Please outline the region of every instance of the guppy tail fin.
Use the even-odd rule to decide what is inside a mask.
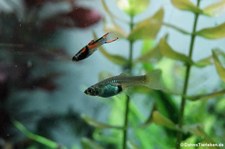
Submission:
[[[116,36],[117,35],[111,32],[109,32],[107,33],[106,34],[102,36],[104,40],[104,43],[110,43],[118,39],[118,37]]]
[[[164,86],[163,86],[161,78],[162,74],[162,71],[158,69],[155,70],[146,74],[146,86],[152,89],[159,90],[165,90]]]

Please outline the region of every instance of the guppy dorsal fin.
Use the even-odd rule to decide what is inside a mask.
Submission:
[[[91,40],[88,44],[88,45],[92,45],[95,41],[96,40]]]
[[[107,72],[100,72],[98,76],[98,80],[101,81],[102,81],[108,78],[113,77],[113,75],[111,73]]]
[[[125,76],[123,77],[131,76],[127,73],[123,72],[117,76]]]

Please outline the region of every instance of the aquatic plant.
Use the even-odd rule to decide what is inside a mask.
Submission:
[[[96,128],[93,138],[105,147],[110,148],[148,148],[181,148],[183,143],[196,143],[221,144],[224,140],[217,137],[215,139],[216,134],[206,130],[205,127],[209,129],[214,129],[206,115],[210,112],[207,108],[210,104],[207,105],[207,99],[217,99],[213,105],[217,106],[222,103],[224,104],[223,100],[225,91],[223,87],[217,91],[198,95],[189,95],[188,92],[190,77],[191,68],[201,69],[212,65],[213,64],[222,80],[224,81],[225,69],[220,58],[224,57],[224,51],[212,48],[212,55],[194,62],[192,57],[197,36],[211,40],[225,38],[225,27],[224,23],[211,27],[196,30],[199,16],[213,17],[216,13],[220,13],[225,4],[224,1],[218,2],[204,8],[200,8],[200,0],[198,0],[196,5],[190,1],[171,0],[173,6],[183,11],[187,11],[194,14],[194,21],[192,31],[189,32],[175,25],[167,23],[163,21],[164,15],[164,9],[160,8],[155,14],[139,22],[133,22],[136,15],[147,9],[149,0],[134,1],[117,0],[117,4],[130,18],[129,24],[130,29],[129,33],[125,33],[123,29],[116,22],[123,20],[113,14],[108,7],[106,1],[102,0],[102,4],[111,22],[110,28],[107,21],[103,22],[105,31],[111,31],[117,33],[122,38],[127,40],[129,44],[129,54],[128,58],[118,55],[108,53],[103,47],[100,47],[100,51],[107,59],[123,68],[123,71],[127,71],[132,74],[132,70],[137,68],[141,63],[141,71],[149,72],[156,68],[160,67],[164,73],[170,69],[158,65],[165,57],[173,60],[178,63],[183,63],[182,67],[184,79],[182,89],[179,93],[173,88],[169,88],[170,92],[165,92],[165,90],[157,91],[141,88],[130,91],[127,96],[123,94],[113,97],[112,110],[109,116],[109,124],[98,122],[87,116],[83,116],[87,123]],[[152,44],[156,37],[162,26],[171,28],[178,32],[191,37],[188,55],[175,51],[168,42],[169,35],[162,37],[158,43]],[[155,102],[148,101],[150,109],[149,117],[143,122],[143,116],[136,105],[131,99],[135,98],[135,94],[142,92],[141,98],[149,98]],[[133,60],[134,41],[143,41],[142,54],[137,58]],[[175,100],[176,96],[180,96],[180,102],[178,107]],[[153,123],[164,127],[164,131],[161,129],[152,125]],[[89,140],[87,144],[95,144],[93,141]],[[213,121],[219,128],[221,125],[215,121]],[[177,74],[171,73],[175,76],[182,75],[182,73]],[[187,103],[188,102],[198,101],[198,103]],[[195,110],[199,115],[193,114]],[[195,108],[191,108],[191,105],[195,105]],[[164,82],[167,87],[165,80],[169,80],[164,78]],[[112,128],[109,131],[103,130]],[[165,74],[172,76],[168,72]],[[121,113],[125,113],[122,118]],[[191,122],[183,120],[189,119]],[[172,67],[167,64],[166,67]],[[157,83],[161,83],[159,79]],[[123,135],[119,132],[122,131]],[[186,114],[184,113],[186,108]],[[159,143],[159,137],[161,141]]]
[[[169,90],[152,90],[148,88],[138,87],[132,89],[113,97],[107,102],[111,107],[107,122],[100,122],[84,114],[80,116],[87,124],[93,127],[91,133],[87,137],[82,139],[81,144],[82,148],[87,149],[92,148],[96,149],[107,148],[128,148],[135,149],[139,148],[143,149],[156,148],[181,148],[182,143],[187,144],[205,143],[218,144],[224,142],[224,113],[224,96],[225,92],[224,87],[225,76],[224,59],[224,51],[216,48],[212,50],[212,54],[200,60],[193,60],[194,45],[198,44],[195,37],[205,38],[210,40],[224,38],[225,34],[225,28],[224,23],[211,27],[200,29],[197,28],[198,20],[200,16],[212,16],[219,13],[224,9],[225,1],[216,2],[211,5],[204,8],[200,8],[200,0],[195,4],[188,0],[171,0],[173,6],[179,9],[194,14],[194,23],[191,31],[187,31],[182,28],[164,21],[164,15],[165,11],[162,7],[152,15],[139,22],[135,22],[135,17],[144,11],[148,8],[149,0],[117,0],[117,5],[129,16],[129,20],[124,20],[113,14],[109,8],[105,0],[101,0],[104,9],[110,20],[104,20],[104,28],[105,32],[113,32],[118,34],[120,38],[126,40],[129,44],[128,55],[127,57],[117,54],[112,54],[102,47],[99,47],[99,51],[110,61],[120,67],[122,72],[128,72],[130,75],[146,73],[150,72],[155,69],[161,69],[163,73],[163,82],[156,80],[158,84],[163,83]],[[197,91],[193,95],[188,94],[188,90],[194,86],[189,83],[192,78],[190,74],[192,68],[200,70],[196,75],[201,76],[201,68],[214,67],[222,81],[216,88],[207,89],[203,88]],[[189,47],[189,54],[187,55],[174,50],[174,45],[170,45],[171,34],[160,37],[158,34],[162,27],[168,27],[186,36],[191,36],[190,44],[182,46]],[[31,140],[42,144],[48,148],[56,148],[65,147],[44,137],[31,132],[27,129],[18,121],[13,121],[15,126]],[[129,25],[129,32],[125,32],[118,22]],[[133,57],[133,50],[140,50],[140,55],[137,57]],[[137,41],[141,41],[142,47],[133,46]],[[50,121],[55,117],[51,117],[46,119]],[[43,1],[35,1],[39,4]],[[93,37],[97,38],[96,33]],[[160,39],[159,42],[156,38]]]

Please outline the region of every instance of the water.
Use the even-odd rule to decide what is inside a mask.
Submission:
[[[24,130],[20,131],[18,125],[16,125],[15,120],[25,126],[30,132],[52,140],[58,144],[71,148],[81,148],[81,141],[83,137],[90,138],[94,140],[98,140],[100,145],[110,148],[117,148],[121,143],[122,133],[118,130],[107,130],[101,131],[87,124],[80,116],[83,114],[87,115],[95,120],[106,123],[123,125],[124,109],[123,97],[119,96],[112,99],[107,99],[87,96],[82,92],[88,87],[98,82],[100,72],[108,72],[113,75],[117,75],[124,71],[122,67],[112,63],[98,51],[86,59],[76,63],[72,61],[72,56],[94,38],[91,32],[95,31],[99,37],[105,34],[103,22],[103,16],[110,23],[110,18],[107,14],[102,6],[100,1],[79,1],[79,5],[75,2],[70,3],[70,1],[56,2],[34,1],[22,0],[18,1],[14,0],[0,0],[0,120],[0,147],[5,148],[10,145],[13,148],[50,148],[50,143],[43,142],[35,143],[31,142],[28,134]],[[169,118],[177,117],[177,113],[171,114],[171,107],[179,109],[179,100],[174,100],[173,96],[168,96],[161,93],[154,93],[139,89],[137,94],[133,95],[131,107],[129,137],[132,143],[139,145],[144,148],[150,144],[155,144],[155,147],[162,147],[169,142],[172,145],[176,137],[173,133],[160,127],[147,127],[143,132],[139,132],[134,128],[145,121],[154,104],[157,104],[158,110],[164,115]],[[191,32],[193,21],[193,15],[189,12],[182,12],[172,6],[170,2],[163,0],[159,1],[153,0],[147,10],[134,18],[134,22],[136,23],[152,15],[162,6],[165,8],[165,15],[164,22],[172,24]],[[190,94],[206,93],[221,89],[221,81],[214,67],[211,66],[203,69],[195,68],[192,69],[188,92]],[[167,33],[169,34],[168,43],[177,51],[188,55],[190,37],[182,34],[168,27],[163,26],[157,36],[152,43],[156,43]],[[173,67],[167,66],[164,62],[168,60],[164,57],[162,61],[155,64],[149,64],[147,68],[162,68],[165,74],[175,74],[171,80],[167,75],[163,76],[164,80],[169,79],[177,89],[181,89],[183,85],[184,68],[182,63],[169,60]],[[224,51],[225,44],[224,39],[214,40],[210,40],[198,37],[194,47],[193,60],[196,61],[210,55],[213,48],[220,48]],[[127,39],[122,38],[115,42],[103,46],[110,53],[119,55],[127,58],[129,54],[129,44]],[[123,27],[124,32],[129,32],[129,27],[127,24],[129,18],[125,13],[118,9],[114,1],[107,1],[106,3],[110,10],[124,21],[117,20],[116,22]],[[200,17],[197,29],[208,27],[223,23],[225,20],[223,15],[216,18]],[[140,55],[142,48],[142,39],[134,43],[134,59]],[[133,73],[139,75],[145,73],[144,64],[140,63],[134,66]],[[166,140],[160,145],[157,144],[157,140],[153,138],[162,133]],[[198,105],[201,109],[200,114],[209,112],[203,110],[208,107],[201,107],[202,103],[196,104],[196,110]],[[191,106],[189,105],[187,118],[191,119]],[[196,122],[212,122],[208,119],[202,119]],[[209,1],[202,1],[202,7],[208,5]],[[169,100],[166,106],[162,99]],[[218,102],[208,103],[209,107]],[[36,138],[34,142],[41,141]],[[198,118],[195,117],[190,123]],[[87,9],[91,10],[90,15]],[[146,142],[146,135],[149,141]],[[155,134],[150,137],[149,134]],[[176,82],[172,82],[173,78]],[[218,126],[222,131],[222,127]]]

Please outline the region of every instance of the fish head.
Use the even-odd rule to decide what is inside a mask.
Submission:
[[[76,55],[74,56],[73,56],[72,60],[74,61],[78,61],[79,60],[77,55]]]
[[[86,94],[92,96],[97,96],[98,94],[98,89],[93,86],[88,88],[83,92]]]
[[[84,47],[77,53],[73,56],[72,60],[75,61],[79,61],[84,59],[88,57],[88,55],[89,57],[91,53],[89,48],[86,46]]]

